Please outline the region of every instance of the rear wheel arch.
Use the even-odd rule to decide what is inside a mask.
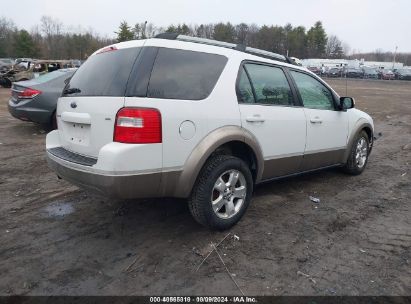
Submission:
[[[244,161],[236,157],[230,155],[212,154],[203,167],[198,177],[194,186],[188,202],[190,211],[196,221],[201,224],[212,229],[221,230],[228,229],[239,221],[246,211],[251,200],[253,189],[253,184],[252,175],[248,166]]]
[[[256,138],[249,132],[238,126],[227,126],[215,130],[208,134],[193,150],[187,160],[176,184],[177,185],[174,196],[179,197],[188,197],[190,194],[197,178],[201,170],[209,158],[217,154],[223,154],[235,156],[243,160],[251,165],[250,170],[252,171],[254,182],[258,183],[261,179],[264,164],[262,150]],[[252,154],[247,158],[247,153],[252,152]]]
[[[249,145],[242,141],[231,141],[224,144],[219,147],[212,153],[208,159],[217,154],[221,154],[233,156],[238,158],[244,161],[249,167],[253,177],[253,181],[255,182],[257,177],[258,167],[258,162],[257,157],[253,149]]]

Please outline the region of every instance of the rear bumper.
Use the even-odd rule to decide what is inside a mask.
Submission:
[[[162,168],[162,144],[134,145],[112,142],[101,147],[97,156],[88,156],[71,151],[69,146],[65,148],[60,141],[60,130],[55,130],[47,134],[46,141],[47,161],[50,167],[60,177],[78,186],[108,197],[124,199],[161,197],[171,197],[186,198],[190,193],[186,191],[186,183],[180,182],[183,171],[183,167]]]
[[[78,186],[99,194],[110,197],[124,199],[138,198],[159,197],[159,187],[161,179],[161,171],[139,174],[131,174],[123,175],[98,173],[90,171],[88,171],[88,167],[72,163],[59,158],[47,151],[47,161],[51,169],[60,177]]]
[[[21,103],[23,104],[18,103],[16,104],[10,99],[8,103],[8,108],[9,112],[12,116],[16,118],[24,121],[28,121],[42,124],[51,123],[52,112],[42,109],[30,107],[27,103]]]

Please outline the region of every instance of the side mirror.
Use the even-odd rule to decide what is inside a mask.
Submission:
[[[340,108],[342,111],[346,111],[348,109],[354,108],[355,106],[355,102],[354,98],[350,97],[340,97]]]

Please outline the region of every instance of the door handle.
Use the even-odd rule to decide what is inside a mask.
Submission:
[[[318,117],[313,117],[315,118],[311,118],[310,121],[311,123],[316,124],[320,124],[322,123],[322,119],[321,119]]]
[[[247,122],[263,122],[266,120],[263,117],[257,114],[256,115],[250,116],[249,115],[246,119]]]

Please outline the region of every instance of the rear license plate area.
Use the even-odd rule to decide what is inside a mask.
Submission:
[[[88,146],[89,144],[90,126],[89,124],[85,124],[68,122],[64,122],[65,126],[66,140],[70,143],[78,145]]]

